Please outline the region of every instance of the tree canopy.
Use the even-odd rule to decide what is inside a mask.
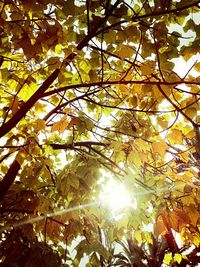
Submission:
[[[172,0],[165,1],[157,0],[116,1],[106,0],[0,0],[0,9],[0,164],[0,266],[18,267],[53,266],[84,266],[83,257],[88,266],[147,266],[151,267],[168,266],[196,266],[200,261],[200,187],[200,115],[199,111],[200,85],[199,70],[200,28],[199,19],[200,1]],[[114,216],[112,212],[99,197],[104,187],[111,178],[127,189],[133,201],[130,206]],[[117,197],[122,201],[123,193]]]

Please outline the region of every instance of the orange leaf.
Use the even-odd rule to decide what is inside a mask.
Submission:
[[[198,210],[196,209],[195,205],[191,204],[192,205],[186,206],[183,208],[185,212],[188,215],[189,219],[190,217],[191,225],[195,227],[197,226],[197,221],[199,220],[200,214]]]
[[[70,122],[69,123],[67,127],[69,130],[72,126],[73,128],[73,125],[80,125],[81,121],[78,117],[72,117]]]
[[[168,146],[165,142],[164,140],[158,140],[160,141],[156,141],[152,143],[152,150],[153,154],[158,154],[162,157],[164,157],[167,149],[168,147]]]
[[[176,231],[176,232],[180,232],[186,225],[190,223],[190,219],[185,211],[181,209],[175,209],[175,210],[169,213],[169,219],[170,225],[168,225]]]
[[[67,119],[67,115],[64,115],[60,121],[54,123],[51,129],[52,132],[57,130],[58,131],[61,133],[62,133],[67,129],[68,125]]]
[[[167,234],[168,232],[168,230],[163,219],[163,216],[161,215],[160,214],[157,218],[156,225],[155,223],[154,230],[154,234],[157,236],[161,236],[159,235],[163,236]]]

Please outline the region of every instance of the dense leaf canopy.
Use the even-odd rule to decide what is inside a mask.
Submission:
[[[199,230],[200,212],[200,115],[199,110],[200,88],[200,62],[199,58],[200,44],[200,1],[194,0],[139,0],[135,1],[127,0],[82,0],[0,0],[0,7],[0,176],[0,266],[18,267],[53,266],[85,266],[84,261],[89,266],[196,266],[200,260],[200,235]],[[99,199],[103,188],[111,178],[127,189],[134,203],[116,215]],[[117,197],[122,201],[123,193]]]

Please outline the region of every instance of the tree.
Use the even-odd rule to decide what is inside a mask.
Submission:
[[[106,1],[88,0],[81,1],[67,0],[1,0],[0,5],[1,22],[0,31],[1,118],[0,133],[1,142],[0,153],[1,171],[0,190],[0,236],[0,266],[78,266],[84,255],[88,256],[89,266],[196,266],[199,261],[200,244],[199,221],[200,150],[199,77],[200,63],[198,59],[200,35],[199,15],[200,1],[170,0]],[[119,220],[111,218],[107,208],[99,205],[98,196],[109,175],[126,186],[137,203],[137,208],[130,208]],[[76,255],[73,259],[69,251],[73,241],[77,240]],[[152,233],[143,227],[154,225],[154,229]],[[180,72],[179,61],[187,67]],[[100,177],[106,172],[107,174],[100,184]],[[182,239],[178,242],[177,236]]]

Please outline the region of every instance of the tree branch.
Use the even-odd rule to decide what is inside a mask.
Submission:
[[[110,145],[109,143],[106,144],[101,142],[89,141],[83,141],[81,142],[75,142],[72,144],[55,144],[51,143],[49,144],[52,148],[56,150],[61,149],[73,149],[75,147],[88,147],[90,148],[92,146],[101,146],[106,147]]]
[[[182,117],[185,117],[194,127],[198,127],[198,124],[197,124],[186,114],[182,111],[182,109],[177,106],[167,95],[162,89],[160,85],[161,84],[157,84],[157,86],[159,90],[165,98],[166,99],[167,99],[172,106],[181,114],[184,116]]]
[[[178,12],[188,9],[188,8],[197,6],[200,2],[200,1],[196,1],[195,3],[191,3],[182,7],[175,8],[170,10],[164,10],[160,12],[153,12],[151,13],[138,16],[133,16],[132,19],[134,21],[140,20],[145,18],[152,17],[160,16]]]
[[[6,134],[17,125],[20,121],[33,106],[43,95],[44,93],[54,81],[58,76],[59,72],[60,74],[60,69],[55,69],[52,74],[48,77],[34,94],[30,97],[28,101],[24,103],[21,107],[15,114],[15,115],[0,127],[0,138],[4,136]],[[100,22],[95,25],[88,35],[86,35],[83,39],[77,46],[77,50],[82,50],[95,35],[98,29],[104,24],[115,9],[121,1],[122,0],[117,0],[115,4],[113,5],[105,16],[105,17],[100,20]],[[63,61],[67,64],[73,60],[76,55],[76,53],[72,53]]]
[[[49,92],[44,93],[43,96],[44,97],[59,93],[60,92],[71,89],[82,88],[94,86],[101,86],[106,85],[127,84],[154,85],[158,85],[158,84],[162,85],[166,85],[173,86],[184,84],[191,85],[200,85],[200,82],[191,81],[185,81],[183,80],[171,82],[163,81],[149,81],[145,79],[145,80],[138,81],[128,80],[130,81],[125,80],[125,81],[120,80],[116,81],[108,81],[100,82],[102,81],[97,82],[87,83],[82,83],[71,85],[66,86],[53,90],[52,90]]]
[[[53,109],[47,114],[45,116],[43,119],[44,121],[45,119],[45,121],[49,119],[50,116],[59,110],[65,107],[71,103],[78,100],[82,99],[86,96],[88,96],[96,93],[100,91],[99,89],[97,90],[95,90],[91,92],[88,92],[84,94],[79,96],[67,101],[64,103],[59,105]]]
[[[3,179],[0,183],[0,199],[2,199],[14,181],[17,175],[19,170],[20,170],[20,166],[19,162],[15,159],[8,170]]]

